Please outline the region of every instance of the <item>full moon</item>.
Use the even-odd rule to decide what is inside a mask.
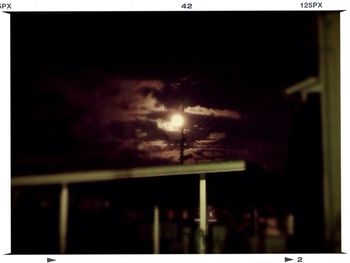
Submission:
[[[178,128],[182,127],[184,123],[184,119],[182,115],[178,114],[174,114],[171,118],[171,124],[174,128]]]

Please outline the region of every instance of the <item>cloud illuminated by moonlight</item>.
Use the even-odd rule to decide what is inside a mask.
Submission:
[[[241,117],[241,115],[236,111],[229,110],[225,109],[224,110],[218,109],[208,108],[197,105],[197,106],[192,107],[190,106],[184,109],[186,110],[183,110],[187,113],[197,115],[203,115],[208,116],[221,117],[233,119],[240,119]]]

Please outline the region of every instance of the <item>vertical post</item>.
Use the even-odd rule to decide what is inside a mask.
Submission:
[[[254,234],[255,232],[253,239],[253,244],[252,249],[254,253],[258,253],[261,247],[261,241],[259,231],[259,219],[258,208],[256,207],[255,206],[253,211],[254,215]]]
[[[207,226],[207,206],[206,185],[206,174],[200,174],[200,202],[199,228],[199,253],[202,254],[206,253],[206,246]]]
[[[153,253],[155,254],[159,254],[160,252],[160,222],[159,213],[159,209],[157,205],[155,205],[154,208],[154,215],[153,232]]]
[[[322,87],[321,103],[322,121],[323,167],[324,203],[325,225],[325,231],[326,247],[334,252],[341,252],[341,230],[340,232],[341,222],[340,177],[340,13],[329,13],[320,15],[319,24],[320,67],[320,80]]]
[[[61,254],[66,253],[67,237],[68,212],[69,204],[69,195],[68,188],[67,184],[63,184],[61,190],[60,202],[59,221],[59,238],[60,252]]]

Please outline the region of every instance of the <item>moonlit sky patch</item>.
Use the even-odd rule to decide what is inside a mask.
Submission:
[[[282,92],[287,87],[317,73],[317,43],[315,24],[315,15],[295,12],[282,14],[212,12],[187,14],[183,13],[130,13],[30,15],[26,14],[13,14],[12,33],[12,84],[13,175],[77,170],[115,168],[170,164],[179,163],[180,136],[179,127],[172,126],[171,117],[178,112],[184,116],[184,163],[194,163],[243,159],[276,173],[282,173],[287,153],[288,139],[292,110]],[[162,24],[166,24],[167,30],[163,30]]]

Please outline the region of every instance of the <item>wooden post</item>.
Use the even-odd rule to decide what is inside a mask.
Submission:
[[[319,24],[320,74],[320,80],[322,87],[321,107],[322,117],[323,171],[324,175],[323,179],[324,191],[325,234],[326,246],[334,252],[341,252],[341,235],[340,228],[341,224],[340,220],[341,216],[340,183],[340,13],[332,12],[320,15]]]
[[[200,202],[200,213],[199,224],[199,253],[202,254],[206,253],[206,246],[207,226],[207,207],[206,186],[206,174],[200,174]]]
[[[60,253],[62,254],[66,253],[67,239],[68,219],[69,198],[69,195],[68,188],[67,184],[63,184],[61,190],[60,202],[59,221],[59,237]]]
[[[159,213],[159,209],[157,205],[155,205],[154,208],[154,214],[153,231],[153,253],[155,254],[159,254],[160,252],[160,222]]]

